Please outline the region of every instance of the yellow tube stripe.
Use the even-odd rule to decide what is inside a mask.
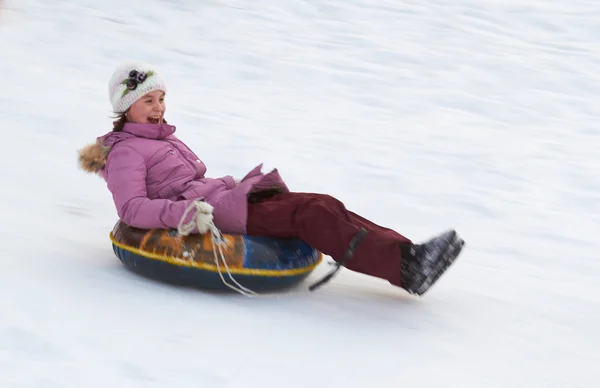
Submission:
[[[213,272],[218,273],[219,271],[216,265],[202,262],[184,260],[173,256],[162,255],[145,251],[128,245],[123,244],[115,240],[112,232],[108,235],[113,244],[122,249],[141,256],[145,258],[157,260],[169,263],[177,266],[186,267],[191,267]],[[306,267],[293,269],[277,270],[242,268],[229,268],[231,274],[248,275],[272,277],[291,276],[295,276],[310,272],[320,264],[323,258],[323,254],[319,251],[319,257],[316,262]],[[220,263],[221,273],[226,273],[224,266]]]

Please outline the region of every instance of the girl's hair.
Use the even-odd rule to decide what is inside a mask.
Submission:
[[[123,112],[112,118],[116,118],[117,120],[113,122],[113,132],[120,132],[123,130],[124,126],[127,121],[126,114],[128,112]]]

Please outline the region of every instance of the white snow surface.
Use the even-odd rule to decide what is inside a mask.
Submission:
[[[125,387],[436,387],[563,388],[598,387],[600,354],[600,283],[599,279],[600,189],[600,3],[595,0],[251,0],[52,0],[5,0],[0,15],[0,113],[5,150],[0,153],[1,190],[0,195],[0,388]],[[418,242],[453,226],[468,241],[463,256],[424,298],[415,298],[383,281],[344,270],[328,284],[312,294],[305,287],[330,270],[325,263],[293,292],[261,298],[204,292],[166,285],[129,273],[113,254],[108,234],[118,217],[103,179],[77,169],[77,150],[112,128],[107,82],[116,64],[129,58],[159,65],[169,86],[167,119],[208,166],[208,176],[242,175],[261,162],[265,172],[276,166],[293,190],[331,193],[355,211]]]

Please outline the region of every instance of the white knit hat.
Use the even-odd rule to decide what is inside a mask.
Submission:
[[[146,63],[140,62],[125,62],[117,67],[113,73],[109,83],[109,96],[114,112],[119,114],[124,112],[141,97],[150,92],[157,90],[161,90],[167,92],[166,84],[154,67]]]

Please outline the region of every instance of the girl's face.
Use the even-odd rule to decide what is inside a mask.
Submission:
[[[138,123],[163,124],[164,114],[166,109],[166,105],[164,99],[166,94],[162,91],[156,90],[145,95],[136,101],[130,108],[127,117],[130,121]]]

